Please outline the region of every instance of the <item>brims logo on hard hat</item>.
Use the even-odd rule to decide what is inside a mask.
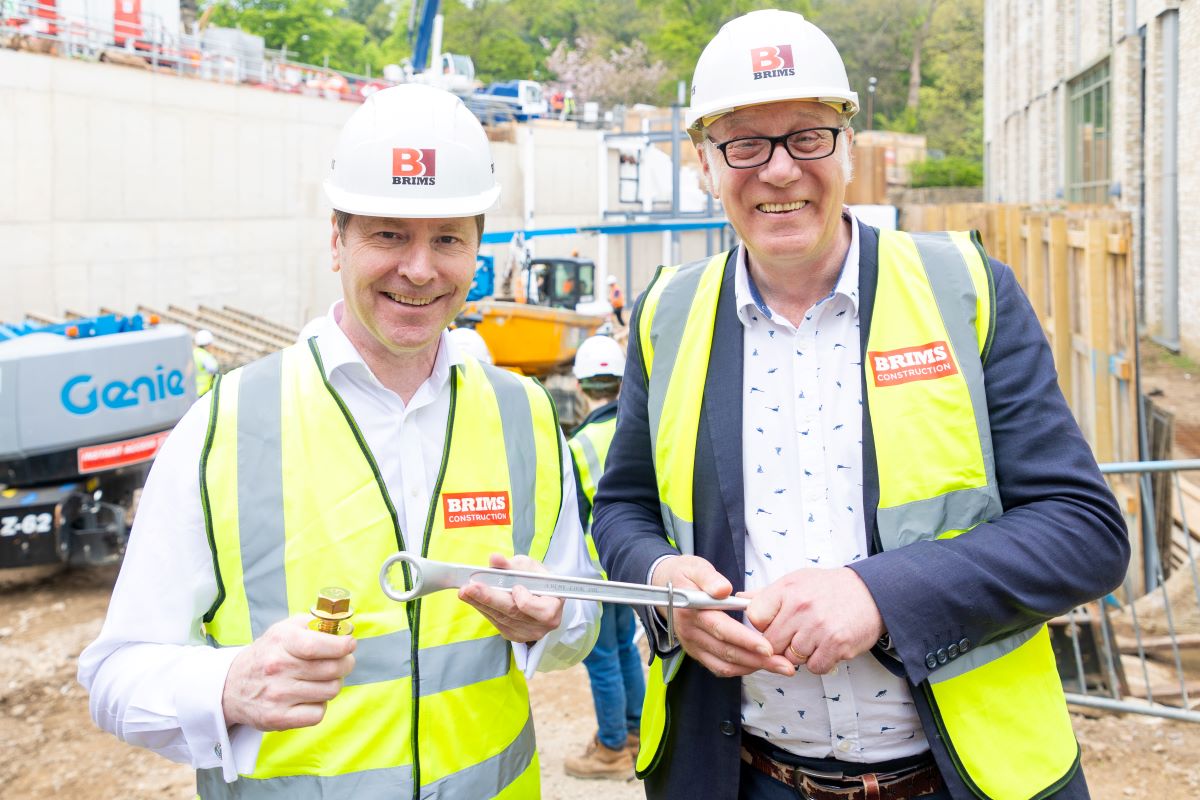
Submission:
[[[426,185],[431,186],[436,184],[436,149],[393,148],[392,153],[392,185]]]
[[[795,71],[791,44],[786,44],[753,48],[750,51],[753,80],[778,77],[795,76]]]

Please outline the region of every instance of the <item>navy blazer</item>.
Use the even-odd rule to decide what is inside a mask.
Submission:
[[[878,500],[878,474],[864,384],[863,437],[864,506],[872,556],[852,565],[872,593],[893,643],[894,663],[914,688],[929,676],[926,655],[963,639],[983,645],[1040,623],[1111,591],[1123,581],[1130,554],[1124,519],[1060,391],[1051,353],[1037,318],[1009,268],[992,259],[996,299],[996,334],[984,371],[999,490],[1004,510],[1001,516],[953,539],[918,542],[894,551],[880,552],[875,513]],[[699,427],[694,477],[695,552],[743,589],[745,528],[742,474],[742,403],[743,329],[737,316],[733,285],[735,259],[731,257],[723,279]],[[604,568],[612,580],[644,583],[656,558],[677,553],[664,538],[648,428],[646,381],[640,354],[631,335],[616,431],[595,500],[593,533]],[[660,766],[646,779],[647,797],[734,800],[738,797],[741,680],[717,678],[689,657],[668,690],[671,725]],[[876,296],[878,231],[860,223],[860,346],[864,353]],[[934,755],[954,798],[974,797],[958,776],[934,724],[923,690],[912,692]],[[1057,797],[1088,797],[1081,769]],[[641,611],[654,648],[660,648],[649,611]],[[641,300],[629,325],[636,332]]]

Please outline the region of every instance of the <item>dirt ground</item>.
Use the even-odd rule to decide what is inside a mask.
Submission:
[[[86,695],[75,680],[77,655],[99,631],[117,570],[110,568],[62,574],[30,587],[0,590],[0,753],[0,797],[9,800],[52,797],[184,800],[195,796],[191,770],[143,750],[127,746],[95,728],[89,718]],[[1180,800],[1200,797],[1200,725],[1135,715],[1119,716],[1090,711],[1073,717],[1093,795],[1098,800]],[[563,775],[562,759],[583,747],[595,730],[585,670],[579,666],[563,672],[536,676],[532,688],[545,800],[583,800],[587,798],[630,800],[644,796],[638,782],[582,781]],[[1149,345],[1142,351],[1142,389],[1176,413],[1176,457],[1200,457],[1200,368]]]

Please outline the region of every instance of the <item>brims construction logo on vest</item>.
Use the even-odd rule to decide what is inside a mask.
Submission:
[[[393,148],[392,155],[392,185],[436,185],[436,149],[400,148]]]
[[[456,528],[504,525],[511,525],[510,501],[508,492],[464,492],[442,494],[444,527],[448,529]]]
[[[753,79],[758,80],[769,78],[795,76],[795,71],[791,44],[786,44],[754,48],[750,50]]]
[[[927,344],[887,351],[869,351],[868,356],[872,368],[875,387],[893,386],[915,381],[932,380],[957,374],[958,370],[946,341],[935,341]]]

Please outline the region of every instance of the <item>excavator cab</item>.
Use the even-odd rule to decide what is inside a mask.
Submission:
[[[581,303],[589,303],[595,301],[595,265],[591,260],[575,257],[533,258],[526,268],[526,282],[529,303],[543,306],[573,310]]]

